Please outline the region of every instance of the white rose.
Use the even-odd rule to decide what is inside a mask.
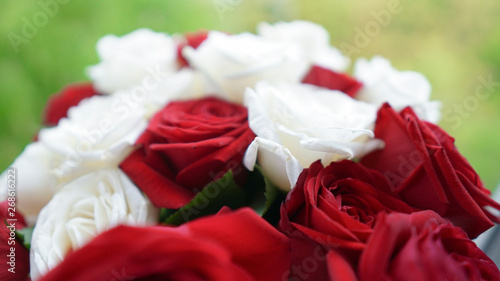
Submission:
[[[325,166],[333,161],[360,157],[373,150],[381,147],[381,141],[373,139],[374,135],[372,129],[376,116],[376,108],[372,105],[357,101],[339,91],[326,90],[312,85],[277,83],[273,85],[266,82],[260,82],[254,90],[248,89],[245,96],[245,103],[248,107],[249,117],[249,124],[257,137],[247,150],[244,160],[245,167],[252,170],[258,156],[260,164],[266,176],[275,184],[284,190],[288,190],[295,185],[297,179],[302,170],[320,158]]]
[[[313,64],[336,71],[344,71],[349,66],[350,62],[349,57],[345,56],[337,49],[330,45],[330,37],[327,30],[323,27],[311,22],[298,20],[290,22],[279,22],[274,24],[264,23],[260,23],[257,28],[258,34],[263,37],[272,41],[298,45]]]
[[[95,96],[83,101],[77,106],[70,109],[67,118],[61,120],[57,127],[42,129],[39,134],[39,141],[29,145],[14,162],[12,166],[18,169],[18,181],[17,189],[18,201],[16,206],[27,219],[29,224],[33,224],[40,210],[50,199],[55,192],[64,184],[82,175],[103,169],[116,168],[133,149],[135,142],[145,129],[147,125],[144,110],[139,107],[134,109],[125,101],[114,95],[112,96]],[[1,189],[5,191],[0,195],[5,197],[7,185],[2,183],[6,178],[5,172],[0,179]]]
[[[393,68],[389,60],[379,56],[375,56],[371,61],[361,58],[356,61],[354,68],[354,76],[363,83],[363,86],[356,96],[357,99],[373,104],[379,107],[387,101],[394,109],[399,111],[408,106],[411,106],[418,116],[423,119],[434,123],[438,122],[441,115],[440,111],[441,105],[439,101],[429,101],[431,93],[431,85],[425,76],[420,73],[412,71],[399,71]]]
[[[204,42],[196,49],[189,47],[183,48],[183,54],[189,62],[191,66],[201,72],[207,80],[207,91],[232,102],[242,103],[245,89],[247,87],[253,87],[259,80],[278,81],[283,81],[299,83],[311,65],[298,46],[285,43],[273,42],[252,34],[246,33],[235,35],[229,35],[219,32],[212,31]]]
[[[39,280],[43,275],[61,262],[69,251],[80,248],[97,235],[121,224],[143,226],[157,223],[159,213],[120,169],[100,171],[83,176],[67,184],[58,191],[47,205],[41,211],[32,235],[30,255],[30,272],[32,280]]]
[[[133,98],[126,99],[120,95],[114,96],[95,96],[83,101],[76,107],[71,108],[68,113],[68,118],[62,119],[57,127],[42,129],[39,134],[39,141],[52,151],[52,164],[53,172],[58,178],[60,185],[84,174],[103,169],[116,167],[132,150],[136,140],[143,132],[147,126],[146,114],[144,109],[139,104],[135,104]]]
[[[149,76],[159,76],[166,77],[178,70],[177,59],[177,45],[174,40],[166,34],[152,31],[148,29],[139,29],[121,37],[110,35],[105,36],[98,41],[97,46],[97,51],[101,62],[88,68],[88,73],[98,91],[102,93],[109,94],[119,90],[124,90],[146,82],[142,81]]]

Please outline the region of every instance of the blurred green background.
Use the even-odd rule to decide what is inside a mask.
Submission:
[[[39,128],[43,107],[49,96],[69,83],[88,80],[84,71],[85,67],[98,62],[94,45],[100,37],[109,33],[122,35],[140,27],[171,33],[179,33],[207,29],[213,29],[231,32],[254,31],[257,22],[302,19],[313,21],[326,27],[330,32],[332,46],[355,45],[358,32],[369,33],[367,43],[350,55],[352,59],[380,54],[390,59],[396,68],[416,70],[426,75],[433,85],[433,99],[442,100],[444,117],[440,124],[455,138],[458,147],[476,169],[489,189],[494,189],[500,181],[499,161],[500,83],[490,83],[489,87],[480,88],[483,99],[479,99],[475,89],[481,85],[481,79],[500,82],[500,1],[432,0],[419,1],[403,0],[342,1],[310,0],[295,1],[289,0],[146,0],[125,1],[111,0],[44,0],[39,1],[0,0],[0,170],[4,170],[33,138]],[[374,28],[373,23],[389,7],[397,7],[399,13],[392,13],[388,24],[379,25],[379,29]],[[28,38],[23,36],[23,27],[35,21],[39,24]],[[41,3],[53,3],[54,12],[47,12]],[[12,43],[16,35],[21,37],[14,47]]]

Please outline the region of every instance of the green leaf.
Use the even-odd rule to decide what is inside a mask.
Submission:
[[[165,220],[177,211],[177,209],[160,208],[159,220],[160,222],[167,221]]]
[[[262,168],[258,165],[256,165],[255,168],[262,176],[265,184],[265,189],[264,193],[265,199],[265,205],[261,214],[261,216],[274,226],[279,222],[280,216],[280,210],[282,202],[285,200],[287,193],[281,190],[275,185],[266,177],[262,171]]]
[[[15,231],[17,237],[21,239],[23,243],[24,247],[25,247],[29,250],[30,249],[32,236],[33,230],[35,228],[31,227],[25,227],[25,228],[18,230]]]
[[[244,187],[246,193],[249,200],[249,206],[256,211],[257,214],[262,215],[265,209],[266,200],[265,195],[265,185],[264,178],[262,174],[259,169],[255,169],[249,173],[246,181]]]
[[[217,213],[222,207],[227,206],[232,209],[236,209],[245,206],[247,201],[246,192],[235,183],[231,170],[219,179],[210,183],[187,204],[168,217],[167,219],[162,222],[172,225],[179,225],[197,218],[208,215]]]
[[[264,176],[265,187],[265,191],[264,193],[266,200],[264,211],[263,210],[262,216],[264,216],[269,210],[280,194],[280,190],[266,177]],[[264,175],[260,166],[255,167]]]

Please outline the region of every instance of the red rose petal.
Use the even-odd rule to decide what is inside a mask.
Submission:
[[[186,46],[190,46],[194,48],[195,50],[208,36],[208,31],[197,31],[199,32],[185,34],[185,36],[186,42],[179,45],[177,50],[178,56],[178,63],[181,67],[185,67],[190,66],[188,62],[182,54],[182,49]]]
[[[167,177],[163,176],[146,164],[143,160],[144,156],[144,152],[140,150],[136,150],[120,164],[120,168],[132,179],[135,184],[139,186],[155,206],[176,209],[181,207],[188,203],[195,195],[195,193],[178,185]]]
[[[281,280],[282,274],[290,264],[289,247],[289,242],[288,238],[262,219],[251,209],[246,208],[236,211],[232,216],[217,216],[209,218],[202,218],[189,223],[189,228],[195,236],[215,240],[226,248],[231,250],[234,261],[241,265],[254,275],[257,280]]]
[[[337,72],[318,66],[314,65],[305,77],[302,82],[307,84],[311,84],[317,86],[333,90],[337,90],[341,91],[345,93],[351,97],[355,96],[362,86],[362,83],[358,81],[346,74]]]
[[[327,260],[329,277],[329,281],[357,281],[358,279],[354,270],[348,262],[340,255],[334,251],[330,251],[327,255]]]

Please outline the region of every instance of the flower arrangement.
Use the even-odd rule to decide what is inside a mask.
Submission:
[[[1,265],[2,280],[308,280],[500,280],[499,268],[471,240],[500,221],[492,210],[500,210],[500,204],[491,199],[473,168],[454,146],[454,139],[436,124],[440,117],[440,102],[430,101],[431,85],[421,73],[395,70],[386,58],[357,59],[352,76],[346,72],[351,60],[331,45],[325,28],[308,21],[259,24],[257,33],[228,34],[214,31],[172,36],[143,28],[121,37],[107,35],[96,44],[101,62],[87,69],[92,82],[69,86],[49,100],[43,117],[44,127],[0,178],[0,214],[5,223],[0,232],[0,253],[9,259]]]

